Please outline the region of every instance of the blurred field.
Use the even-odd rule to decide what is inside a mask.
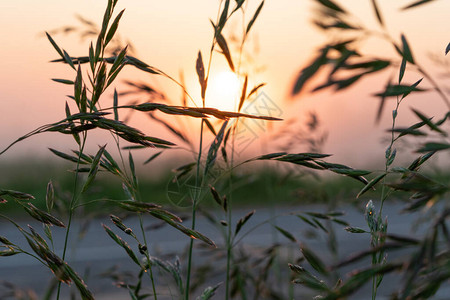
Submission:
[[[357,193],[362,188],[362,184],[350,179],[339,176],[330,176],[326,178],[300,173],[278,172],[275,165],[270,168],[254,172],[233,174],[233,207],[239,208],[256,206],[261,207],[274,205],[293,206],[300,204],[321,203],[331,202],[336,203],[354,201]],[[36,198],[33,202],[38,207],[44,208],[47,183],[52,180],[57,197],[64,201],[64,197],[69,197],[73,189],[74,165],[47,161],[22,160],[11,162],[1,162],[0,167],[1,172],[0,185],[1,189],[15,190],[31,194]],[[139,177],[141,195],[145,201],[161,204],[168,206],[185,208],[190,204],[188,199],[180,200],[177,194],[183,192],[183,187],[179,187],[173,183],[173,173],[169,171],[163,172],[157,178],[146,176],[143,170]],[[106,173],[102,173],[96,178],[96,182],[83,199],[84,203],[98,199],[110,199],[114,200],[125,199],[120,181]],[[100,204],[92,204],[87,206],[88,211],[93,209],[98,213],[108,214],[107,204],[100,202]],[[2,206],[3,211],[14,212],[20,215],[21,211],[12,200]],[[206,207],[213,204],[213,200],[208,197],[203,200]],[[226,195],[228,186],[215,186]]]
[[[329,175],[324,177],[322,173],[305,173],[281,170],[274,164],[268,168],[253,172],[233,174],[233,207],[238,208],[252,207],[291,206],[310,204],[329,204],[334,207],[342,203],[348,204],[353,203],[359,206],[365,204],[369,198],[375,199],[379,198],[378,190],[367,193],[363,199],[355,199],[363,184],[349,178],[335,175]],[[47,161],[35,161],[26,159],[21,161],[1,162],[0,167],[1,172],[0,185],[1,189],[15,190],[31,194],[36,198],[33,202],[36,206],[44,208],[47,183],[52,179],[56,195],[62,200],[69,198],[73,189],[74,165]],[[139,176],[140,188],[140,194],[145,201],[159,204],[181,210],[190,206],[189,199],[179,199],[181,194],[187,192],[189,187],[180,187],[173,183],[174,173],[170,171],[160,172],[159,176],[148,177],[142,169]],[[117,178],[103,172],[97,177],[94,185],[83,198],[83,203],[101,199],[109,199],[113,200],[126,199],[121,184]],[[112,206],[104,202],[98,202],[86,206],[86,210],[103,216],[111,213]],[[14,201],[10,201],[1,206],[3,212],[13,213],[18,216],[25,215]],[[443,183],[448,183],[450,179],[450,172],[444,173],[429,172],[429,176],[434,178]],[[208,194],[202,203],[207,207],[214,206],[213,201]],[[216,188],[223,194],[227,193],[229,187],[217,185]],[[403,196],[399,194],[397,198]]]

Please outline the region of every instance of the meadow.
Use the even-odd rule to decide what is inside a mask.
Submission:
[[[218,0],[217,18],[210,22],[211,38],[209,51],[199,50],[194,60],[199,96],[192,94],[181,75],[170,74],[137,58],[131,43],[124,42],[118,33],[125,10],[115,11],[118,0],[107,0],[103,20],[98,25],[81,17],[82,29],[69,29],[90,39],[85,56],[74,56],[58,43],[58,32],[45,34],[57,57],[52,61],[71,69],[72,78],[52,78],[56,83],[70,87],[72,92],[66,99],[63,119],[52,120],[22,136],[0,151],[0,165],[3,173],[0,183],[1,222],[15,228],[22,237],[16,240],[0,232],[0,263],[12,256],[26,256],[36,260],[54,279],[42,295],[2,278],[0,296],[5,299],[95,299],[96,295],[90,287],[91,276],[71,262],[74,240],[82,244],[77,228],[88,219],[92,227],[99,228],[131,263],[125,269],[103,266],[112,282],[111,289],[123,290],[129,299],[344,299],[443,299],[450,282],[449,181],[448,165],[450,109],[449,93],[419,61],[405,34],[391,36],[383,13],[375,0],[368,1],[379,28],[375,31],[368,29],[336,1],[317,0],[313,21],[329,38],[313,55],[308,65],[301,68],[289,94],[318,93],[328,89],[332,95],[357,86],[365,77],[390,71],[387,82],[380,85],[378,110],[372,113],[379,123],[386,114],[390,115],[381,166],[375,159],[373,169],[358,169],[335,161],[332,154],[321,152],[328,135],[320,127],[320,116],[311,113],[299,132],[288,131],[291,120],[283,120],[276,110],[251,110],[259,105],[270,103],[263,88],[270,83],[254,81],[246,59],[250,36],[265,4],[263,0],[250,12],[246,0]],[[53,158],[47,161],[2,161],[2,156],[30,138],[43,133],[70,137],[72,151],[49,148]],[[238,86],[234,104],[226,110],[207,106],[208,91],[217,75],[210,70],[218,57],[225,60],[230,75],[226,84]],[[284,133],[263,142],[259,154],[243,158],[239,153],[244,132],[253,126],[271,127],[273,123],[286,124]],[[161,226],[182,234],[187,248],[175,249],[181,257],[169,257],[158,250],[158,242],[152,236]],[[130,78],[121,78],[122,71],[129,68],[166,80],[183,95],[180,100],[169,99],[163,90]],[[426,112],[404,104],[412,95],[433,94],[447,109],[432,117]],[[380,38],[396,52],[393,58],[369,55],[360,48],[362,42],[373,36]],[[167,130],[165,136],[153,136],[144,128],[136,128],[132,122],[136,114],[142,114]],[[365,247],[344,255],[337,250],[343,232],[366,243]],[[262,225],[270,226],[272,238],[255,247],[244,242]],[[151,169],[166,153],[187,153],[176,167]],[[407,228],[420,227],[420,233],[402,232],[390,227],[390,218],[400,218],[410,216]],[[224,34],[231,21],[242,17],[241,27],[232,38]],[[405,111],[411,111],[415,121],[407,126],[398,126],[398,119]],[[385,208],[393,203],[402,207],[401,216],[386,216]],[[274,214],[254,225],[259,208],[267,209]],[[419,9],[433,1],[411,1],[403,10]],[[286,217],[298,218],[300,228],[292,228],[281,220]],[[320,246],[298,232],[307,228],[307,234],[323,241]],[[435,60],[445,65],[449,44]],[[265,152],[265,143],[277,144],[279,152]],[[126,92],[117,89],[118,81],[128,87]],[[276,207],[290,212],[275,216]],[[391,286],[391,276],[396,276],[398,284]],[[221,234],[209,235],[213,227]],[[314,209],[297,210],[312,204]],[[300,145],[307,150],[296,152]]]

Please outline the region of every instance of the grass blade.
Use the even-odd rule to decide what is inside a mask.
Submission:
[[[234,72],[235,70],[232,58],[226,41],[222,34],[220,33],[218,33],[216,37],[216,40],[218,44],[222,51],[222,53],[225,57],[231,70]]]
[[[210,239],[197,231],[188,228],[173,220],[172,217],[164,213],[160,213],[163,211],[161,210],[150,210],[149,212],[151,215],[164,221],[171,226],[193,239],[197,239],[202,241],[210,245],[211,246],[216,247],[215,243]]]
[[[198,53],[198,57],[196,63],[196,70],[201,88],[201,96],[204,103],[206,87],[205,72],[202,56],[200,50]]]
[[[51,80],[56,82],[69,85],[73,85],[74,83],[74,81],[65,79],[60,79],[52,78]]]
[[[222,32],[223,27],[224,27],[228,17],[228,13],[230,0],[226,0],[217,26],[216,35]]]
[[[301,247],[301,251],[304,257],[313,268],[318,272],[323,275],[327,275],[329,273],[326,269],[325,265],[321,259],[316,255],[315,256],[314,252],[302,245]]]
[[[408,85],[404,85],[398,84],[400,85],[388,85],[384,92],[375,94],[375,96],[384,97],[391,97],[402,96],[407,95],[412,92],[421,92],[425,90],[423,89],[417,88],[414,84],[410,86]]]
[[[356,227],[355,227],[348,226],[344,228],[347,232],[354,233],[371,233],[363,229]]]
[[[292,95],[296,95],[302,91],[306,83],[318,72],[320,68],[326,64],[328,60],[327,61],[328,48],[324,48],[318,57],[313,61],[306,67],[302,69],[295,83],[292,93]]]
[[[64,50],[63,51],[63,55],[64,61],[72,67],[72,69],[76,70],[75,66],[74,65],[73,61],[69,54]]]
[[[286,230],[278,226],[274,226],[281,234],[291,241],[295,243],[297,242],[296,238],[289,232]]]
[[[100,160],[100,159],[102,156],[106,146],[106,144],[99,149],[91,164],[91,167],[88,176],[84,185],[82,189],[82,193],[84,193],[89,187],[92,183],[96,176],[99,168]]]
[[[315,228],[318,228],[318,226],[314,223],[304,216],[300,215],[297,215],[297,217],[298,217],[303,221],[309,225]]]
[[[403,7],[402,10],[405,10],[419,6],[423,4],[425,4],[434,0],[418,0],[420,1],[413,2],[413,3]]]
[[[209,149],[205,165],[204,174],[207,175],[209,171],[213,166],[217,157],[217,155],[219,148],[222,143],[223,140],[226,127],[227,127],[228,121],[225,121],[222,125],[222,126],[215,138]]]
[[[402,42],[403,52],[402,54],[405,59],[409,62],[413,64],[415,64],[411,50],[409,45],[407,41],[405,36],[402,33],[401,38]]]
[[[222,284],[220,283],[213,287],[210,287],[210,286],[205,289],[200,296],[195,299],[197,300],[208,300],[212,298],[215,294],[215,292],[219,287]]]
[[[261,11],[264,4],[264,0],[263,0],[259,6],[258,7],[255,13],[250,21],[247,26],[246,31],[246,35],[248,34],[253,25]]]
[[[118,105],[118,94],[116,89],[114,89],[113,104],[114,119],[115,121],[119,121],[118,108],[117,109]]]
[[[301,284],[306,286],[314,290],[322,292],[329,292],[330,290],[326,284],[321,280],[318,279],[318,278],[302,267],[298,265],[288,264],[289,268],[299,276],[299,277],[293,280],[293,283],[297,284]]]
[[[384,28],[384,22],[380,11],[377,4],[376,0],[372,0],[373,9],[374,9],[377,19],[381,26],[382,25]]]
[[[139,260],[136,255],[132,250],[130,246],[110,229],[109,227],[103,224],[102,225],[102,226],[104,229],[112,239],[126,251],[128,255],[137,265],[141,266]]]
[[[76,163],[78,162],[78,158],[74,156],[69,155],[64,153],[51,148],[48,149],[54,154],[62,158]]]
[[[208,119],[204,119],[204,121],[208,128],[215,137],[217,134],[213,126],[209,120]]]
[[[266,85],[266,83],[262,83],[258,85],[253,88],[248,95],[247,98],[249,98],[261,88]]]
[[[65,59],[65,57],[61,49],[60,48],[53,39],[47,31],[46,34],[46,35],[50,42],[54,48],[58,53],[61,57],[63,59]]]
[[[136,173],[135,166],[133,157],[130,150],[129,155],[129,163],[130,169],[132,176],[133,186],[137,191],[137,189],[138,186]]]
[[[328,8],[337,12],[346,13],[344,9],[343,9],[334,2],[335,1],[329,0],[316,0],[324,6]]]
[[[254,210],[250,212],[245,216],[238,221],[236,227],[235,231],[235,235],[237,235],[241,229],[250,218],[254,215],[255,211],[256,210]]]
[[[50,180],[47,186],[46,197],[46,203],[47,209],[49,212],[53,209],[54,203],[54,190],[52,181]]]
[[[447,136],[447,133],[443,131],[436,125],[432,122],[430,118],[427,117],[418,111],[419,110],[412,109],[415,114],[432,130],[440,133],[445,136]]]
[[[357,195],[356,198],[358,198],[363,194],[373,187],[375,185],[387,175],[388,174],[384,173],[379,175],[367,183],[361,190]]]
[[[60,220],[46,212],[37,208],[32,204],[31,203],[27,203],[26,207],[25,205],[23,206],[27,213],[35,219],[41,222],[49,225],[51,224],[60,227],[65,227],[64,222],[63,224]]]
[[[78,289],[83,300],[94,300],[94,296],[92,294],[88,289],[86,285],[82,279],[70,266],[65,263],[64,268],[65,271],[73,281]]]
[[[35,199],[35,198],[33,195],[17,191],[11,190],[0,190],[0,195],[1,197],[6,196],[8,196],[12,198],[20,200],[24,200]]]
[[[244,83],[243,85],[242,92],[238,108],[238,112],[240,111],[243,105],[245,100],[246,100],[247,87],[248,83],[248,77],[246,74]]]
[[[124,8],[117,16],[111,25],[109,30],[106,36],[104,43],[104,47],[106,47],[113,37],[118,27],[118,24],[125,10]]]
[[[400,84],[403,78],[406,68],[407,61],[404,56],[403,58],[402,56],[402,60],[399,72],[399,82],[398,80],[399,84]]]
[[[219,194],[216,189],[212,186],[210,184],[210,191],[213,197],[213,198],[218,205],[222,207],[222,200]]]
[[[160,155],[161,155],[163,151],[159,151],[161,152],[158,152],[154,154],[148,159],[143,163],[144,165],[149,163],[155,159]]]
[[[428,142],[430,143],[425,143],[422,147],[417,150],[417,152],[432,152],[446,150],[450,149],[450,144],[448,143],[432,142]]]

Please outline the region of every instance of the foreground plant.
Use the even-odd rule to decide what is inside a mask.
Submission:
[[[447,250],[436,252],[441,248],[438,236],[438,227],[443,229],[442,239],[448,243],[447,229],[442,227],[448,217],[447,205],[439,206],[439,202],[444,200],[450,187],[445,183],[438,182],[419,172],[422,165],[438,152],[448,150],[447,133],[443,127],[450,116],[450,112],[446,113],[443,118],[435,122],[424,114],[414,109],[414,113],[420,121],[406,128],[397,128],[396,123],[400,105],[410,93],[422,91],[419,86],[423,79],[407,86],[402,82],[407,66],[411,65],[429,81],[448,106],[448,98],[434,80],[416,62],[405,36],[401,35],[401,46],[385,34],[401,56],[398,81],[395,85],[390,81],[385,90],[379,94],[382,100],[377,118],[379,118],[387,97],[396,97],[396,105],[392,112],[392,125],[390,131],[390,142],[385,152],[385,162],[384,171],[372,178],[358,194],[356,198],[381,185],[381,192],[378,212],[375,203],[371,200],[366,205],[365,215],[369,230],[348,226],[344,229],[351,233],[362,234],[370,234],[370,249],[353,255],[348,258],[328,267],[320,258],[312,253],[302,253],[305,259],[313,269],[321,275],[330,279],[330,272],[370,257],[372,265],[366,269],[355,270],[347,280],[340,279],[336,282],[324,281],[317,277],[302,266],[291,264],[290,268],[298,277],[294,282],[306,286],[315,291],[320,299],[338,299],[349,296],[364,286],[366,282],[372,280],[371,289],[371,298],[376,300],[378,288],[382,283],[385,274],[398,272],[402,274],[401,288],[392,294],[392,299],[427,299],[437,292],[441,284],[450,278],[443,266],[448,264]],[[334,66],[327,83],[316,88],[317,90],[334,85],[337,90],[346,88],[364,76],[389,66],[392,62],[385,60],[376,60],[351,63],[350,58],[362,59],[357,50],[351,50],[356,39],[323,47],[322,54],[301,72],[293,92],[298,93],[307,81],[324,65],[329,64]],[[421,238],[393,235],[388,232],[388,219],[383,217],[383,205],[390,196],[399,191],[412,192],[409,203],[405,208],[405,212],[412,212],[426,207],[434,207],[439,211],[430,222],[427,233]],[[397,156],[396,141],[407,136],[429,136],[422,128],[428,128],[431,133],[436,133],[441,140],[422,144],[416,151],[423,154],[406,167],[392,166]],[[333,2],[319,1],[323,6],[323,13],[334,11],[327,16],[334,19],[335,23],[323,23],[317,24],[326,30],[357,31],[365,31],[364,27],[348,25],[349,14]],[[415,253],[390,262],[387,256],[387,251],[398,250],[415,246]],[[361,68],[363,71],[347,79],[341,80],[334,80],[335,73]],[[371,1],[380,26],[385,30],[381,13],[378,8],[376,1]],[[342,56],[337,60],[329,59],[328,51],[336,51]],[[420,1],[404,9],[417,6],[429,1]]]
[[[209,66],[206,76],[201,55],[197,58],[197,71],[202,89],[203,108],[150,103],[145,103],[119,106],[118,92],[114,91],[113,106],[107,109],[102,108],[100,104],[102,96],[126,65],[131,65],[147,73],[164,76],[180,85],[171,77],[160,70],[150,66],[136,58],[128,55],[126,46],[113,56],[106,57],[107,47],[116,33],[123,11],[113,18],[114,9],[118,0],[109,0],[95,45],[91,42],[88,56],[80,57],[71,57],[65,50],[60,48],[51,36],[47,34],[49,40],[61,58],[54,62],[64,62],[76,72],[76,80],[60,79],[53,80],[63,84],[73,85],[75,91],[71,97],[72,104],[66,103],[66,119],[40,127],[17,140],[0,153],[1,155],[17,142],[44,132],[56,132],[72,135],[78,147],[71,155],[54,149],[50,149],[55,155],[76,164],[72,196],[69,203],[63,203],[69,212],[63,249],[61,259],[50,250],[46,241],[31,228],[32,232],[28,234],[16,224],[19,230],[25,235],[32,249],[55,274],[59,282],[57,290],[57,299],[61,298],[61,283],[70,283],[73,279],[83,299],[93,299],[92,294],[78,275],[69,267],[65,261],[70,233],[76,210],[85,205],[103,201],[111,202],[126,210],[136,213],[139,217],[142,240],[138,238],[131,228],[126,228],[120,218],[111,215],[113,223],[126,234],[131,236],[137,241],[139,253],[146,258],[144,264],[133,249],[107,226],[103,225],[106,232],[114,241],[126,251],[128,255],[139,267],[141,280],[144,273],[148,274],[152,285],[153,297],[157,299],[157,291],[152,268],[158,265],[173,273],[179,286],[180,293],[184,292],[186,300],[190,295],[190,270],[192,262],[193,239],[198,239],[214,247],[214,242],[195,230],[195,218],[200,195],[194,195],[192,214],[192,229],[183,226],[179,217],[156,205],[141,201],[138,192],[138,183],[132,154],[128,154],[128,164],[124,161],[120,144],[120,139],[140,147],[171,148],[174,144],[166,140],[145,135],[139,130],[129,126],[119,120],[119,109],[131,109],[144,112],[158,111],[171,115],[182,115],[201,119],[200,143],[197,166],[196,186],[200,186],[200,161],[202,157],[203,124],[207,123],[213,129],[207,118],[211,116],[224,120],[223,128],[216,139],[222,139],[228,119],[242,117],[269,120],[276,120],[276,118],[250,115],[237,112],[227,112],[205,107],[205,92],[209,75]],[[186,289],[180,280],[179,270],[167,268],[167,264],[163,263],[150,255],[143,223],[142,214],[150,215],[161,220],[190,237],[191,242],[186,283]],[[101,200],[82,203],[83,194],[92,186],[99,171],[105,171],[120,178],[127,199],[118,201]],[[109,131],[113,137],[120,155],[121,163],[116,162],[104,144],[94,156],[85,153],[89,131],[99,129]],[[44,223],[66,226],[51,214],[53,204],[48,204],[49,213],[41,211],[29,202],[24,207],[31,216]],[[229,1],[226,1],[220,20],[214,27],[215,32],[211,55],[217,42],[225,50],[227,45],[221,33],[228,16]],[[2,241],[7,247],[2,256],[14,255],[20,253],[31,254],[2,237]],[[215,142],[210,149],[203,178],[205,177],[215,160],[220,142]],[[15,199],[32,199],[31,195],[9,190],[2,190],[2,195]],[[139,284],[133,289],[128,285],[131,297],[139,297]],[[48,238],[53,242],[50,229],[46,227]],[[79,112],[72,114],[70,107],[74,105]],[[34,244],[27,236],[33,237],[40,244]],[[239,3],[231,14],[237,11],[243,4]],[[88,73],[88,85],[82,74]],[[209,290],[204,293],[211,296],[214,290]],[[87,71],[82,68],[82,64],[88,64]],[[88,173],[84,180],[79,174]],[[48,199],[53,199],[49,188]],[[248,32],[254,20],[247,27]],[[15,224],[13,220],[3,217]]]
[[[74,70],[74,79],[54,79],[55,81],[73,86],[73,93],[65,107],[67,117],[57,122],[42,126],[15,141],[12,145],[31,136],[45,132],[56,132],[72,135],[78,149],[68,153],[50,148],[53,154],[74,164],[73,190],[68,201],[63,201],[56,196],[52,181],[47,186],[46,211],[33,206],[33,195],[11,190],[0,190],[0,202],[13,200],[35,219],[44,224],[45,238],[32,227],[26,230],[9,217],[0,215],[14,225],[26,239],[31,251],[2,236],[0,256],[23,254],[32,256],[53,272],[57,281],[57,298],[62,298],[61,285],[74,282],[82,299],[94,299],[84,281],[67,262],[67,244],[74,234],[71,230],[77,213],[83,208],[94,203],[109,203],[121,210],[110,214],[110,219],[115,228],[102,224],[106,234],[124,251],[136,267],[135,281],[122,282],[119,286],[129,291],[130,299],[158,298],[162,295],[155,269],[169,276],[176,287],[176,294],[170,294],[172,298],[191,299],[203,270],[195,270],[194,240],[199,240],[218,257],[224,257],[224,261],[214,260],[214,271],[220,270],[225,276],[225,298],[287,297],[280,287],[270,287],[271,271],[281,246],[277,244],[269,245],[256,257],[239,244],[255,227],[248,229],[247,225],[256,213],[254,209],[242,216],[236,223],[232,224],[233,171],[237,168],[261,161],[291,165],[295,167],[330,172],[352,178],[364,185],[357,197],[381,185],[381,200],[367,202],[365,217],[368,225],[367,229],[352,227],[343,219],[344,213],[333,211],[322,213],[308,211],[296,213],[297,217],[309,226],[327,235],[333,256],[337,260],[336,243],[333,239],[333,224],[343,225],[348,232],[370,235],[370,248],[347,259],[327,263],[306,243],[300,243],[301,263],[305,262],[311,267],[289,264],[295,276],[294,282],[305,285],[323,299],[339,299],[349,296],[371,280],[372,299],[376,298],[378,289],[385,274],[400,271],[404,276],[401,289],[393,295],[394,299],[425,298],[434,294],[442,283],[450,278],[448,250],[441,248],[440,239],[450,243],[446,222],[450,213],[447,207],[437,213],[424,237],[408,237],[389,234],[382,210],[384,202],[395,192],[401,190],[414,192],[406,210],[415,210],[426,206],[436,207],[449,189],[448,184],[436,182],[419,172],[419,168],[433,155],[449,148],[445,128],[450,112],[437,122],[417,111],[413,111],[421,121],[407,128],[396,128],[396,120],[400,103],[409,93],[419,91],[420,81],[410,85],[401,83],[407,64],[415,65],[411,50],[404,36],[398,50],[402,58],[398,84],[387,86],[384,97],[396,96],[397,104],[393,112],[390,144],[387,149],[384,170],[372,172],[330,162],[330,154],[280,152],[261,155],[243,162],[236,162],[234,156],[234,138],[240,119],[251,118],[269,121],[279,120],[270,116],[257,116],[241,113],[244,102],[250,100],[264,84],[257,84],[252,90],[248,88],[248,74],[242,72],[228,46],[223,30],[231,16],[243,9],[244,1],[223,1],[217,20],[212,23],[214,35],[207,64],[199,50],[196,61],[196,69],[201,89],[201,107],[189,107],[184,100],[180,106],[171,103],[143,102],[119,104],[120,92],[114,91],[111,104],[105,104],[105,90],[112,85],[124,67],[132,66],[147,73],[164,77],[181,87],[185,97],[193,99],[183,84],[162,71],[130,55],[127,46],[112,45],[123,11],[113,17],[117,0],[109,0],[95,44],[91,42],[87,56],[71,57],[48,33],[47,37],[61,58],[55,61],[64,63]],[[175,182],[193,172],[194,189],[186,196],[190,203],[191,228],[184,226],[180,217],[159,205],[143,201],[148,196],[139,194],[139,184],[132,149],[143,148],[159,149],[145,163],[151,162],[163,151],[175,148],[175,144],[165,139],[145,135],[142,131],[126,124],[118,115],[124,110],[141,111],[158,121],[156,111],[170,117],[181,116],[199,119],[198,148],[166,120],[160,121],[195,152],[195,160],[176,169]],[[207,89],[214,50],[219,47],[231,70],[242,77],[241,95],[236,110],[231,112],[205,107]],[[189,242],[186,269],[179,260],[164,260],[152,255],[145,223],[147,217],[155,218],[186,235]],[[345,82],[330,79],[324,87],[334,85],[344,87],[365,75],[382,69],[391,63],[377,60],[354,65],[348,63],[345,56],[358,56],[348,48],[348,42],[327,47],[309,69],[303,71],[295,88],[300,88],[324,64],[335,63],[336,70],[364,69],[363,73]],[[423,144],[418,151],[424,153],[406,168],[392,166],[397,154],[395,142],[401,137],[411,135],[426,135],[425,128],[435,133],[440,140]],[[101,173],[109,173],[119,179],[125,199],[118,200],[104,199],[85,201],[85,196]],[[221,227],[223,243],[213,240],[197,231],[196,217],[202,209],[203,200],[209,196],[215,201],[220,212],[218,218],[210,217],[211,222]],[[94,155],[86,153],[89,133],[93,130],[108,131],[113,136],[119,159],[114,158],[111,149],[102,144]],[[364,269],[354,271],[349,279],[341,278],[339,268],[371,257],[371,265]],[[415,247],[414,255],[392,262],[386,259],[387,250],[400,249],[408,246]],[[62,253],[55,253],[51,224],[66,229]],[[241,51],[252,27],[264,5],[263,0],[244,27],[241,43]],[[275,225],[275,230],[294,245],[299,241],[290,231]],[[201,291],[200,299],[210,299],[220,286],[218,282]],[[134,214],[139,220],[139,228],[131,228],[122,214]],[[345,13],[332,1],[318,1],[323,5],[340,14]],[[328,51],[336,51],[343,54],[341,61],[329,60]],[[204,150],[208,130],[214,135],[211,144]],[[217,173],[221,153],[225,167]],[[144,91],[147,86],[128,84]],[[212,117],[219,120],[216,129],[211,121]],[[248,270],[256,266],[258,271],[256,275]],[[379,16],[376,1],[372,1],[375,10]],[[150,289],[145,289],[146,282],[150,282]],[[130,238],[132,243],[127,243],[124,237]]]

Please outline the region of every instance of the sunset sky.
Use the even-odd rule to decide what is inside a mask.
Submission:
[[[380,143],[391,123],[390,111],[394,102],[390,102],[379,125],[374,122],[379,101],[373,94],[382,90],[392,71],[367,77],[354,88],[336,94],[329,90],[314,94],[304,93],[292,98],[291,91],[299,70],[315,56],[314,51],[324,44],[326,36],[310,24],[316,4],[311,0],[266,0],[260,16],[256,22],[246,45],[250,58],[256,62],[251,68],[259,68],[250,81],[250,87],[262,82],[268,83],[261,91],[280,108],[279,116],[287,120],[294,117],[307,119],[308,112],[316,112],[322,122],[322,129],[329,133],[323,152],[335,154],[334,161],[348,163],[361,168],[367,165],[369,159],[382,159],[384,145]],[[51,78],[74,79],[74,73],[64,65],[48,62],[59,57],[43,34],[66,25],[79,25],[76,14],[100,24],[107,1],[69,0],[44,0],[40,1],[22,0],[18,1],[1,1],[0,6],[0,34],[2,44],[0,48],[0,102],[1,108],[0,129],[0,148],[4,148],[15,139],[39,126],[64,118],[64,104],[72,88],[52,82]],[[216,20],[220,1],[208,0],[173,0],[163,1],[141,0],[119,0],[116,11],[126,8],[119,27],[119,34],[134,45],[137,57],[178,79],[182,69],[188,89],[195,99],[199,99],[198,79],[194,68],[198,50],[207,59],[213,34],[209,19]],[[440,83],[445,84],[445,79],[439,77],[440,71],[428,58],[430,52],[444,57],[444,50],[450,40],[450,1],[439,0],[415,9],[400,12],[400,8],[413,0],[378,0],[391,35],[399,40],[401,32],[406,35],[417,60],[427,67]],[[44,157],[50,154],[46,147],[54,147],[64,151],[76,147],[71,138],[48,133],[18,144],[6,154],[0,157],[0,161],[20,156]],[[447,108],[435,93],[425,93],[410,97],[401,109],[400,124],[407,125],[415,121],[409,108],[413,106],[429,115],[439,117]],[[233,106],[221,107],[218,100],[233,88],[223,88],[222,81],[232,85],[234,79],[227,75],[228,66],[221,54],[215,54],[212,63],[212,78],[217,77],[216,82],[211,81],[209,98],[216,100],[208,105],[229,109]],[[147,83],[160,89],[170,98],[180,100],[180,88],[166,79],[140,73],[130,69],[119,78],[116,86],[118,90],[125,89],[120,81],[128,78]],[[379,29],[369,0],[341,0],[340,4],[358,17],[358,21],[373,29]],[[87,55],[89,39],[83,41],[76,35],[53,34],[54,39],[73,56]],[[362,47],[369,53],[380,58],[397,56],[390,45],[381,40],[369,40]],[[175,140],[157,126],[152,128],[145,118],[136,114],[133,125],[152,135]],[[236,14],[230,21],[229,28],[224,32],[227,38],[242,31],[242,14]],[[261,1],[250,0],[245,17],[245,24],[250,20]],[[407,73],[406,79],[410,84],[420,78],[418,73]],[[260,152],[260,146],[253,146],[255,152]],[[430,87],[429,83],[424,81],[423,87]],[[264,129],[256,134],[264,136]],[[299,147],[298,152],[306,149]]]

